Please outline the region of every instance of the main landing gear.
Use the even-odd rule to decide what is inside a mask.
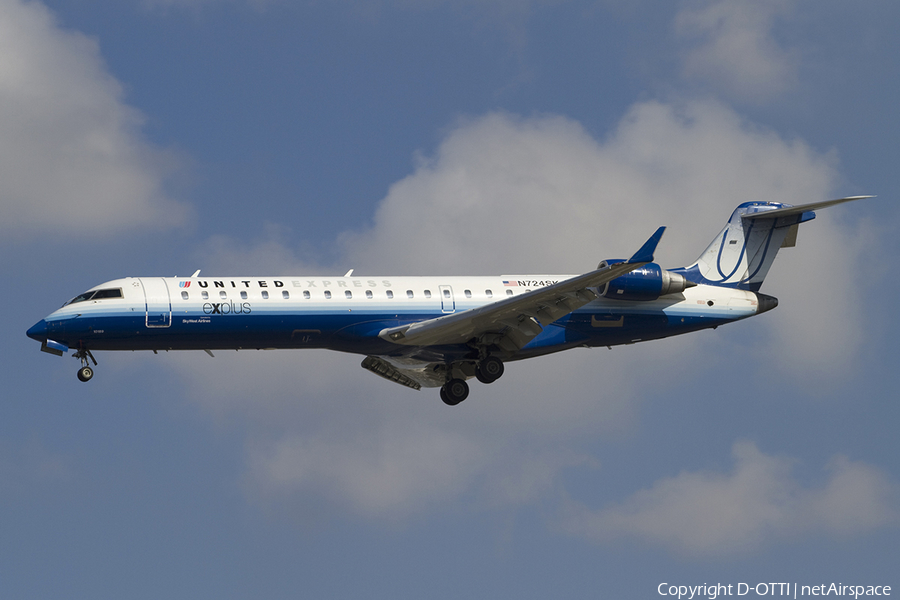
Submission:
[[[443,402],[450,406],[454,406],[460,403],[466,399],[469,393],[469,387],[464,378],[455,377],[448,380],[440,389],[440,396]],[[504,366],[502,360],[494,356],[487,356],[476,364],[474,373],[479,382],[487,384],[492,383],[501,377],[504,371]],[[467,375],[471,378],[471,369]]]
[[[461,379],[451,379],[441,387],[440,394],[442,401],[449,406],[454,406],[460,403],[466,399],[469,393],[469,387],[465,380]]]
[[[487,356],[480,362],[476,368],[476,378],[482,383],[488,384],[492,383],[501,377],[504,372],[504,366],[502,361],[498,358],[494,356]]]
[[[94,366],[97,366],[97,362],[91,353],[89,349],[81,349],[73,354],[74,357],[81,360],[82,364],[77,373],[77,376],[80,381],[85,382],[89,381],[94,375],[93,370],[89,365],[88,358],[92,362]]]

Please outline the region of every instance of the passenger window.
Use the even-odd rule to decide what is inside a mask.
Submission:
[[[248,297],[248,295],[246,291],[241,291],[240,293],[241,299],[242,299],[246,300]]]
[[[290,295],[288,291],[286,290],[284,291],[282,291],[282,295],[283,299],[289,299],[290,297]]]
[[[387,290],[386,293],[388,299],[393,299],[394,296],[392,291],[391,290]]]
[[[202,299],[207,300],[209,299],[209,295],[207,291],[202,291],[201,295],[202,297]]]
[[[350,290],[346,290],[345,293],[346,300],[347,299],[352,299],[352,293]]]
[[[412,290],[407,290],[407,297],[410,299],[414,298],[414,294]]]
[[[373,293],[371,290],[367,290],[366,293],[366,298],[368,299],[372,299],[373,297]]]
[[[324,293],[326,299],[331,299],[332,295],[331,292],[326,290]]]
[[[224,291],[220,291],[220,293],[219,294],[221,299],[227,299],[227,293]]]
[[[492,296],[492,291],[488,289],[489,290],[485,290],[485,293],[488,298],[491,298]]]
[[[181,296],[183,300],[187,300],[189,299],[189,295],[187,291],[182,291],[181,294]]]
[[[464,291],[464,293],[466,298],[471,298],[472,296],[472,292],[468,289]]]
[[[443,292],[444,298],[448,298],[449,300],[451,293],[450,295],[450,290],[446,289],[444,289]]]
[[[506,290],[507,296],[512,296],[513,294],[513,290],[509,289]]]
[[[425,298],[431,298],[432,296],[431,291],[429,290],[425,290],[424,293]]]
[[[267,299],[269,298],[269,294],[267,290],[266,292],[265,290],[261,292],[262,296],[263,299]],[[204,296],[206,293],[207,292],[204,292]]]
[[[310,299],[311,297],[310,291],[306,290],[304,292],[303,290],[303,295],[304,299]]]

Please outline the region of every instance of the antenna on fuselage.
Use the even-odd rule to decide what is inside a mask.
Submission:
[[[197,269],[191,276],[191,278],[194,278],[198,276],[200,272],[200,269]]]
[[[346,278],[351,276],[354,270],[355,269],[351,269],[343,276]]]

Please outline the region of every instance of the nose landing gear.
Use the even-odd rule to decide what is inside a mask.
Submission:
[[[89,381],[93,376],[93,369],[89,366],[84,366],[78,369],[77,375],[78,379],[83,382]]]
[[[96,360],[88,349],[80,349],[73,354],[74,357],[81,360],[82,364],[77,373],[77,376],[80,381],[85,382],[89,381],[93,376],[93,370],[89,365],[88,358],[92,362],[94,366],[98,366]]]

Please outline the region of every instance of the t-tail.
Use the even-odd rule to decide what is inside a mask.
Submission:
[[[736,208],[722,231],[691,266],[679,269],[671,269],[694,283],[742,289],[755,292],[759,290],[780,248],[793,247],[796,242],[799,225],[815,218],[814,210],[873,196],[856,196],[796,206],[774,202],[746,202]]]

